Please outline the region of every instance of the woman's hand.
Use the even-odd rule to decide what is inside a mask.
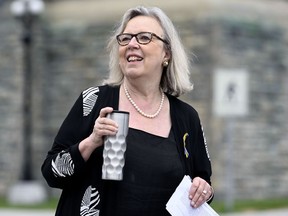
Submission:
[[[211,186],[203,179],[199,177],[195,177],[192,181],[192,184],[189,191],[189,198],[191,201],[191,206],[195,208],[199,207],[201,205],[205,202],[210,199],[213,194],[213,190]]]
[[[110,135],[114,135],[117,133],[118,127],[117,123],[114,121],[106,117],[109,112],[110,114],[113,110],[113,108],[109,107],[105,107],[100,110],[100,113],[98,117],[95,122],[92,134],[90,136],[94,143],[96,147],[103,145],[103,137],[106,136]]]
[[[110,135],[114,135],[116,134],[118,130],[118,126],[116,122],[106,117],[109,112],[110,114],[113,110],[114,109],[110,107],[106,107],[101,109],[98,117],[95,122],[93,129],[93,131],[90,135],[90,136],[83,140],[79,145],[79,149],[84,160],[87,161],[90,156],[95,149],[103,145],[104,141],[102,137]]]

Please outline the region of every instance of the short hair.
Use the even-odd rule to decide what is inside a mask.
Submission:
[[[119,65],[118,44],[116,38],[117,35],[123,33],[128,22],[133,18],[137,16],[146,16],[151,17],[157,20],[162,28],[164,33],[164,38],[168,43],[168,45],[165,44],[165,48],[170,52],[170,56],[169,65],[163,68],[162,77],[161,76],[160,86],[164,92],[173,95],[177,97],[193,89],[193,85],[190,80],[190,62],[186,53],[184,47],[176,30],[172,22],[169,18],[160,8],[154,7],[148,7],[139,6],[127,10],[119,24],[116,28],[108,42],[107,50],[110,54],[109,67],[109,75],[108,79],[104,80],[104,84],[115,85],[119,85],[123,82],[124,76],[121,70]]]

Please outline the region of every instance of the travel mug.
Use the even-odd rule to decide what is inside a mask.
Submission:
[[[107,117],[117,122],[118,126],[118,130],[116,135],[110,136],[106,136],[104,139],[103,161],[102,170],[102,179],[111,180],[123,180],[123,169],[125,162],[125,153],[127,145],[126,144],[126,137],[128,133],[129,121],[129,112],[119,111],[114,111],[108,114]]]

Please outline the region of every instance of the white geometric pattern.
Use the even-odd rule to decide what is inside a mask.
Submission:
[[[100,212],[100,210],[96,208],[100,201],[100,195],[98,191],[94,188],[91,186],[89,186],[86,190],[82,199],[80,210],[80,215],[83,216],[99,216]]]
[[[83,116],[88,116],[92,110],[96,102],[98,97],[97,93],[99,92],[99,88],[97,87],[91,87],[82,92],[83,100]]]
[[[74,164],[71,156],[69,152],[61,151],[57,156],[55,160],[52,160],[52,170],[54,174],[55,177],[62,177],[69,176],[73,175],[74,171]]]

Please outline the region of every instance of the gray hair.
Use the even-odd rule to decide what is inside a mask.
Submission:
[[[124,76],[121,70],[119,65],[118,44],[116,38],[117,35],[123,32],[128,22],[133,18],[140,15],[147,16],[154,18],[158,21],[162,28],[164,32],[164,39],[168,42],[169,46],[165,44],[165,49],[167,49],[170,53],[171,58],[170,58],[168,67],[163,69],[160,85],[164,92],[166,92],[177,97],[193,89],[193,85],[190,81],[190,64],[189,60],[179,36],[172,22],[164,12],[160,9],[156,7],[147,8],[142,6],[137,6],[139,7],[129,9],[124,15],[120,23],[109,40],[107,48],[110,53],[109,67],[110,71],[108,79],[104,80],[104,84],[115,85],[119,85],[123,82]]]

